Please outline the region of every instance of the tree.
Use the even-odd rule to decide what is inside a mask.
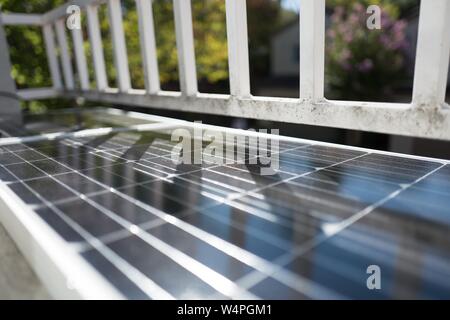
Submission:
[[[228,53],[226,37],[226,17],[224,0],[192,0],[192,10],[197,71],[199,82],[224,85],[228,79]],[[6,27],[12,62],[12,74],[19,88],[51,86],[51,83],[41,28],[35,27],[21,26]],[[276,29],[280,14],[280,6],[278,1],[266,0],[248,0],[248,26],[251,67],[252,74],[264,74],[268,72],[269,54],[267,48],[272,32]],[[178,89],[178,63],[172,0],[153,0],[153,6],[160,77],[163,89]],[[122,0],[124,28],[132,84],[133,88],[144,88],[144,80],[138,30],[138,17],[134,0]],[[116,73],[113,56],[113,51],[106,4],[99,7],[99,17],[109,86],[115,87]],[[44,13],[66,2],[65,0],[27,1],[19,0],[2,0],[2,11],[7,12],[34,13]],[[95,78],[90,46],[87,40],[87,24],[85,14],[82,14],[82,30],[85,40],[84,47],[88,63],[91,86],[95,86]],[[76,72],[71,41],[71,35],[67,32],[68,41],[72,55],[73,70]],[[45,101],[46,105],[53,107],[61,104],[61,100],[51,102]],[[36,107],[44,105],[39,102],[24,105]]]
[[[50,80],[45,49],[41,28],[37,27],[28,27],[17,26],[13,27],[6,27],[6,33],[12,61],[12,74],[19,88],[23,88],[39,86],[50,86]],[[2,0],[1,6],[2,12],[39,13],[44,13],[65,2],[62,0],[32,1]]]

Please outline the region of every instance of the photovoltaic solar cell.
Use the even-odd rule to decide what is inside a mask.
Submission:
[[[146,131],[115,132],[93,137],[76,137],[3,146],[0,155],[0,178],[15,194],[64,239],[69,250],[73,250],[90,264],[126,298],[177,298],[196,299],[229,298],[296,299],[309,298],[450,298],[450,187],[450,166],[444,161],[418,159],[292,139],[279,141],[278,153],[280,166],[275,175],[261,175],[261,163],[251,164],[249,159],[256,156],[246,148],[245,163],[216,164],[210,161],[199,164],[175,164],[171,158],[176,143],[169,137],[173,129],[190,127],[175,123],[172,128]],[[82,116],[77,128],[105,127],[105,123],[123,127],[146,121],[128,116],[112,115],[102,109]],[[369,265],[378,265],[382,272],[382,290],[369,290],[366,285]],[[74,129],[73,115],[65,113],[61,120],[56,114],[52,119],[61,128]]]

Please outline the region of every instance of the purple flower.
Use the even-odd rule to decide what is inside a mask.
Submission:
[[[353,24],[357,24],[360,20],[360,16],[354,13],[352,13],[348,18],[349,22]]]
[[[391,39],[385,34],[381,34],[379,40],[381,44],[385,47],[389,48],[391,45]]]
[[[343,17],[344,13],[344,11],[342,7],[337,7],[331,17],[332,22],[335,23],[340,23]]]
[[[341,62],[341,67],[346,71],[348,72],[352,70],[352,65],[350,63],[346,62],[342,63]]]
[[[337,28],[337,31],[341,34],[343,34],[347,32],[348,28],[345,24],[339,24]]]
[[[357,65],[358,70],[363,73],[367,73],[373,69],[374,65],[372,60],[368,58],[367,58],[362,61],[362,62]]]
[[[329,29],[327,32],[328,37],[332,38],[333,40],[336,36],[336,31],[332,29]]]
[[[349,60],[352,56],[352,55],[351,51],[347,48],[344,48],[342,52],[340,57],[341,61],[345,61]]]
[[[343,38],[345,42],[350,43],[353,41],[353,36],[352,32],[348,31],[343,35]]]
[[[360,3],[355,3],[353,7],[356,12],[359,13],[363,13],[365,10],[364,6]]]
[[[407,26],[407,22],[403,20],[398,20],[400,21],[396,21],[393,25],[393,32],[397,34],[399,33],[403,33],[405,30]]]
[[[338,16],[342,17],[344,13],[345,12],[344,7],[340,6],[337,6],[335,9],[334,13]]]
[[[350,70],[350,63],[349,61],[352,57],[352,52],[347,48],[345,48],[340,51],[337,57],[337,61],[341,67],[342,68],[348,70]],[[335,51],[336,49],[332,50]]]
[[[388,14],[384,11],[382,11],[381,16],[381,25],[382,29],[387,29],[391,27],[392,25],[392,21]]]

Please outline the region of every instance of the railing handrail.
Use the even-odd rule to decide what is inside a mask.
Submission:
[[[89,100],[233,116],[388,133],[450,140],[450,108],[445,102],[445,95],[450,53],[450,24],[446,22],[450,13],[450,0],[422,0],[421,4],[412,102],[408,104],[342,101],[327,100],[324,96],[325,16],[325,0],[300,0],[300,99],[251,96],[250,89],[246,4],[245,0],[226,0],[226,17],[229,65],[230,95],[198,93],[197,79],[193,41],[192,18],[190,0],[174,0],[174,12],[179,64],[181,92],[168,92],[160,90],[151,0],[135,0],[139,10],[139,31],[146,86],[146,90],[134,90],[131,85],[122,21],[121,5],[120,0],[78,0],[69,2],[42,15],[30,14],[2,14],[3,25],[39,25],[43,27],[53,88],[19,91],[19,96],[26,100],[52,96],[83,96]],[[77,5],[88,13],[88,37],[91,44],[97,88],[90,88],[86,59],[82,46],[84,36],[81,30],[72,30],[72,38],[80,86],[75,89],[68,47],[64,42],[65,29],[62,24],[68,5]],[[105,65],[98,23],[97,7],[106,3],[108,7],[113,44],[115,65],[117,72],[117,89],[107,88]],[[61,52],[59,57],[54,49],[58,45]],[[55,39],[54,27],[56,31],[57,45]]]

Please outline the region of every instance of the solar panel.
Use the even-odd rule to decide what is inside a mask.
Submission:
[[[142,130],[121,130],[93,136],[67,136],[54,140],[44,139],[27,142],[26,136],[49,132],[45,126],[32,126],[36,118],[28,117],[21,130],[22,143],[2,145],[0,156],[0,174],[3,205],[11,207],[11,198],[19,206],[1,218],[7,223],[22,211],[21,219],[34,218],[27,231],[36,233],[35,226],[45,226],[36,237],[49,236],[40,245],[62,274],[74,282],[70,287],[76,292],[97,297],[119,296],[131,299],[144,298],[226,299],[231,298],[295,299],[306,298],[450,298],[450,166],[447,161],[406,156],[290,138],[279,137],[279,147],[268,144],[266,155],[254,154],[247,142],[244,153],[235,147],[232,154],[241,153],[243,161],[222,164],[210,161],[194,164],[175,164],[171,158],[178,142],[171,140],[171,133],[178,128],[193,130],[196,125],[185,122],[171,122],[167,119],[126,114],[105,108],[84,113],[76,130],[107,127],[126,128],[135,125],[167,122],[168,126]],[[376,265],[381,270],[382,290],[369,290],[367,267]],[[270,154],[278,156],[279,167],[274,175],[261,175],[262,159]],[[57,113],[48,119],[60,129],[75,131],[71,113],[64,113],[60,119]],[[53,279],[42,279],[57,292],[61,292]],[[204,153],[205,141],[199,145],[192,142],[192,157],[196,146]],[[38,263],[31,258],[32,265],[42,274]],[[62,261],[61,256],[70,257],[70,263]],[[250,135],[244,131],[232,131],[244,136]],[[217,133],[228,130],[216,127]]]

